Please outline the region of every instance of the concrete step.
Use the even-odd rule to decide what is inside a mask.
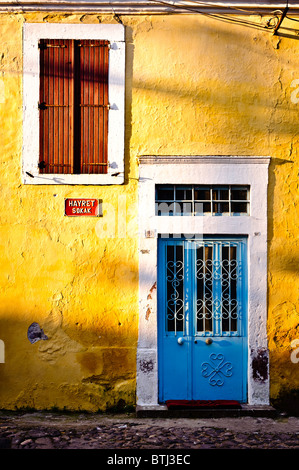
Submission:
[[[211,418],[234,417],[242,417],[246,416],[257,417],[266,417],[273,418],[277,416],[278,414],[277,410],[271,406],[265,405],[254,405],[242,404],[240,409],[199,409],[169,410],[166,405],[138,406],[136,408],[136,417],[141,418]]]

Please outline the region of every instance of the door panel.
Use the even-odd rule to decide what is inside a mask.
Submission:
[[[162,403],[168,399],[234,399],[246,402],[246,303],[246,239],[227,238],[223,239],[213,238],[193,240],[159,239],[158,254],[158,313],[159,383],[159,399]]]
[[[193,356],[194,366],[193,389],[193,399],[201,399],[205,400],[212,399],[233,399],[243,401],[243,382],[242,378],[243,368],[242,352],[243,348],[243,338],[238,337],[233,339],[216,337],[211,345],[207,345],[203,338],[199,339],[194,346],[194,352]]]
[[[187,315],[186,290],[185,280],[186,276],[184,242],[169,240],[168,243],[163,243],[163,247],[159,248],[160,254],[159,264],[164,267],[159,272],[158,281],[158,285],[161,286],[160,293],[160,304],[163,309],[163,313],[159,320],[161,335],[159,335],[159,348],[161,373],[159,379],[161,390],[163,390],[163,396],[172,396],[176,399],[183,399],[190,396],[190,384],[189,380],[190,370],[190,344],[186,339],[189,327]]]

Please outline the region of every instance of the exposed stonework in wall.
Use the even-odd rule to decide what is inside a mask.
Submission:
[[[298,364],[291,361],[291,341],[298,338],[298,286],[296,276],[298,261],[298,106],[294,81],[299,78],[298,40],[272,37],[269,33],[192,15],[121,17],[126,29],[126,119],[125,184],[121,187],[22,186],[21,181],[22,139],[22,26],[23,22],[107,23],[116,22],[112,15],[88,14],[57,14],[49,13],[0,14],[0,66],[1,210],[1,280],[0,335],[5,345],[5,364],[0,363],[0,408],[24,407],[84,409],[93,411],[115,405],[121,400],[129,404],[134,404],[135,391],[138,296],[137,160],[139,155],[268,155],[272,157],[269,174],[269,259],[268,327],[271,397],[276,398],[283,386],[288,390],[299,388]],[[64,197],[98,197],[103,199],[104,218],[97,226],[93,219],[68,219],[63,216]],[[48,339],[31,344],[27,338],[28,328],[34,321],[41,325]],[[264,377],[265,366],[261,352],[256,355],[254,369],[258,381]],[[118,215],[119,196],[126,197],[126,213]],[[125,217],[127,233],[121,235],[119,221]],[[150,319],[150,298],[144,314]]]
[[[29,326],[27,334],[29,340],[32,344],[40,340],[47,340],[48,338],[44,333],[43,329],[40,327],[38,323],[34,322]]]

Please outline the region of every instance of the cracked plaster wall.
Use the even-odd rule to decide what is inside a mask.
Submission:
[[[295,39],[274,37],[269,33],[194,15],[122,17],[126,30],[126,98],[125,185],[121,187],[24,186],[21,182],[22,138],[22,26],[24,22],[110,23],[115,21],[112,16],[48,13],[0,14],[1,43],[0,48],[1,222],[0,226],[1,272],[0,338],[5,343],[5,363],[0,365],[0,408],[16,407],[84,409],[94,411],[122,403],[135,404],[135,390],[138,300],[138,252],[137,197],[138,155],[270,155],[268,210],[269,221],[268,333],[270,360],[271,398],[277,398],[283,389],[299,389],[298,364],[291,361],[291,341],[298,338],[298,255],[298,104],[292,98],[294,80],[299,78],[299,42]],[[104,217],[100,220],[63,217],[64,197],[97,197],[103,199]],[[38,322],[48,339],[31,344],[27,337],[28,327],[34,322]],[[126,210],[118,210],[120,196],[126,199]]]

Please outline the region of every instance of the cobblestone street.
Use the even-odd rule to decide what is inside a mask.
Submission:
[[[99,414],[91,415],[82,413],[68,414],[38,412],[26,413],[0,412],[0,448],[21,449],[129,449],[133,450],[144,449],[152,450],[217,449],[299,449],[299,417],[292,417],[280,416],[274,419],[266,418],[250,417],[207,419],[184,419],[136,418],[134,414],[111,415]]]

